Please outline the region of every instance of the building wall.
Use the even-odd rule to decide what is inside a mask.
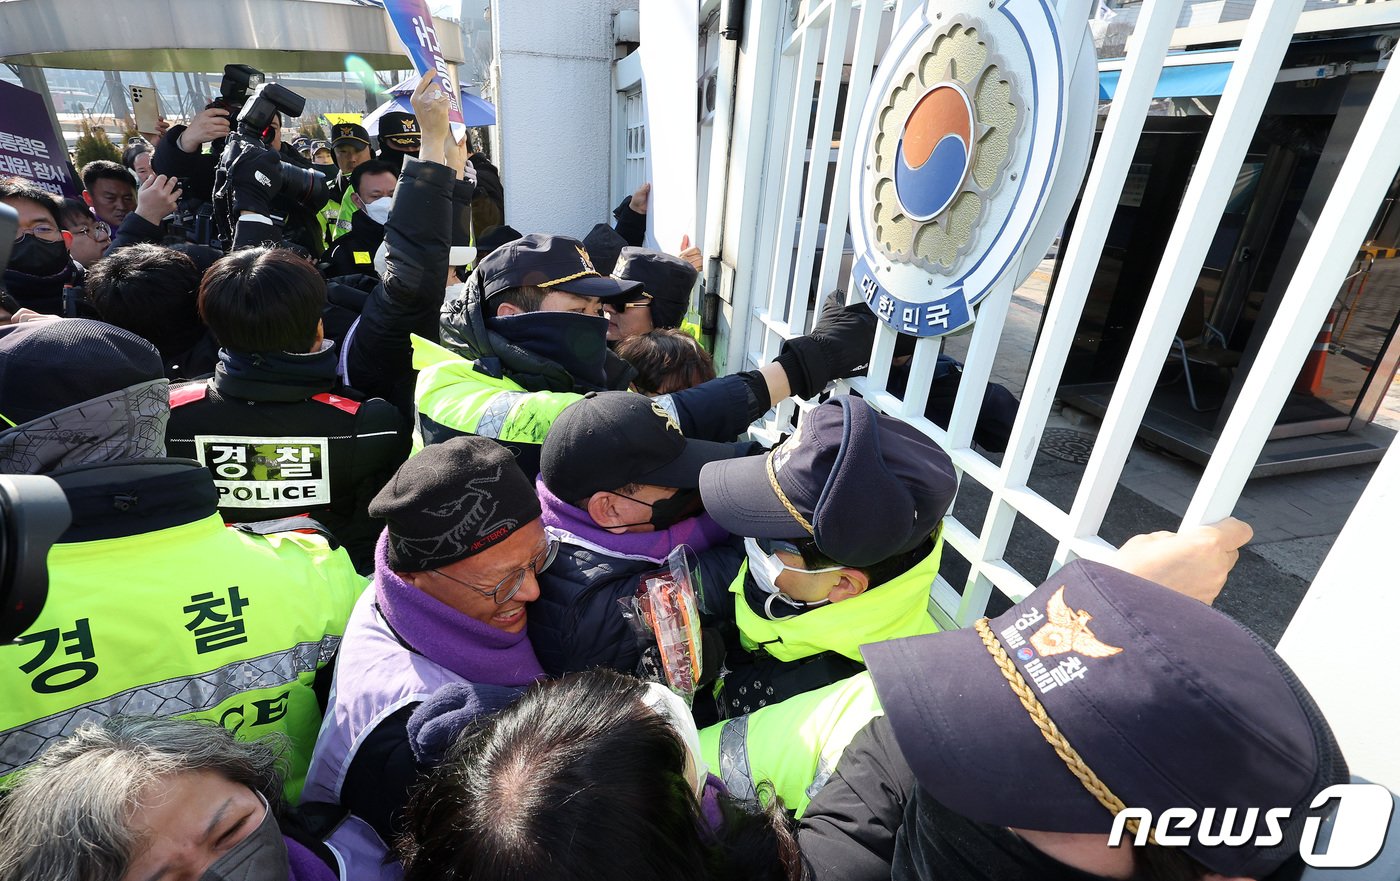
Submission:
[[[612,66],[615,55],[611,15],[624,8],[637,9],[637,0],[571,0],[567,3],[536,4],[522,0],[491,0],[491,13],[497,68],[493,73],[498,110],[498,164],[501,168],[506,195],[506,221],[522,232],[562,233],[581,237],[596,223],[609,218],[610,173],[612,168],[614,93]]]

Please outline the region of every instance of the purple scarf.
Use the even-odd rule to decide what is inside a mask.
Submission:
[[[379,538],[376,547],[375,590],[379,608],[394,631],[418,653],[473,683],[503,686],[524,686],[546,677],[524,630],[517,633],[505,632],[468,616],[436,600],[401,579],[387,567],[387,529]]]
[[[536,487],[542,510],[542,523],[615,553],[632,557],[643,557],[660,563],[677,545],[686,544],[699,555],[729,538],[729,533],[705,513],[679,521],[666,530],[617,534],[599,527],[585,511],[559,499],[548,490],[542,478],[537,478]]]

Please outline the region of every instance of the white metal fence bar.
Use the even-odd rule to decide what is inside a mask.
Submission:
[[[784,256],[790,252],[797,222],[802,180],[806,162],[808,132],[822,31],[814,26],[802,30],[802,38],[795,47],[798,56],[795,73],[796,92],[789,110],[784,169],[780,184],[781,196],[774,226],[772,273],[770,279],[764,323],[788,320],[787,302],[798,297],[791,289],[793,262]],[[775,355],[783,335],[766,332],[762,353],[765,361]]]
[[[1303,0],[1267,0],[1255,9],[1190,180],[1118,380],[1070,514],[1071,536],[1096,535],[1141,423],[1220,220],[1291,38]],[[1063,541],[1057,552],[1057,562],[1064,562],[1070,553]]]
[[[846,141],[858,124],[870,88],[882,18],[882,5],[874,0],[867,0],[861,7],[854,52],[852,56],[842,128],[842,143],[838,153],[829,208],[826,217],[827,226],[817,295],[822,297],[845,282],[839,278],[849,217],[850,184],[854,162],[853,151],[846,148]]]
[[[709,246],[722,259],[721,298],[728,294],[733,325],[725,351],[716,353],[723,361],[716,366],[742,371],[749,323],[739,312],[750,308],[749,293],[754,289],[753,280],[761,271],[759,233],[764,200],[756,196],[763,192],[765,158],[777,151],[766,149],[771,128],[768,112],[770,95],[778,89],[779,56],[766,50],[776,42],[782,18],[775,4],[751,5],[745,22],[744,51],[739,51],[732,81],[728,70],[723,70],[717,88],[734,90],[734,112],[727,162],[728,172],[725,192],[720,198],[723,209],[715,215],[729,218],[723,225],[723,239]]]
[[[1309,240],[1255,361],[1257,366],[1247,377],[1183,520],[1186,525],[1215,521],[1231,513],[1291,388],[1278,378],[1297,376],[1357,250],[1362,243],[1400,163],[1400,65],[1391,65],[1384,73]]]
[[[843,3],[839,10],[832,10],[827,22],[825,50],[822,56],[821,79],[807,160],[805,190],[796,249],[796,259],[787,314],[790,335],[799,335],[807,332],[808,294],[812,281],[816,242],[820,229],[822,204],[826,191],[831,139],[841,84],[843,66],[851,16],[848,8]],[[818,310],[826,291],[817,289],[817,306]]]

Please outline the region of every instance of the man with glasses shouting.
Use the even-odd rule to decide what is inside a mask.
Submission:
[[[444,685],[470,688],[482,710],[503,707],[520,690],[545,676],[526,634],[527,606],[540,596],[537,575],[553,561],[557,545],[544,531],[536,492],[505,448],[489,439],[469,435],[430,446],[402,466],[369,505],[369,514],[388,523],[376,547],[374,585],[359,600],[346,629],[329,705],[312,761],[302,801],[336,805],[331,817],[337,823],[327,842],[344,864],[343,878],[399,878],[397,863],[383,864],[399,828],[399,816],[420,770],[410,746],[409,717],[418,705]]]

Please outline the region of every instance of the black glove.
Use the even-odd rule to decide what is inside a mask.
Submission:
[[[785,341],[776,362],[785,369],[794,397],[810,398],[820,393],[830,381],[854,375],[868,362],[877,324],[876,316],[863,301],[824,311],[815,328],[808,335]]]
[[[231,219],[236,222],[238,212],[248,211],[270,217],[272,201],[281,189],[282,179],[280,154],[241,136],[238,143],[234,144],[234,137],[230,135],[230,149],[238,150],[228,168],[229,185],[232,191],[234,213]]]

